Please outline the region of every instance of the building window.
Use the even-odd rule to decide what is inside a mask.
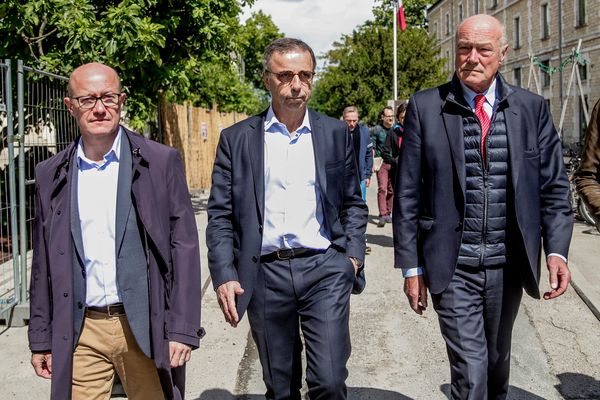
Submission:
[[[586,0],[576,0],[576,27],[580,27],[585,25],[586,23]]]
[[[550,86],[551,80],[550,73],[546,71],[548,71],[550,67],[550,62],[549,60],[540,61],[546,68],[543,69],[541,73],[542,73],[542,87],[546,87],[545,88]]]
[[[434,37],[437,39],[439,39],[438,22],[435,22],[434,25]]]
[[[520,17],[515,17],[514,20],[514,49],[518,49],[521,47],[520,36]]]
[[[478,0],[474,0],[474,14],[478,14],[479,12],[479,4]]]
[[[514,85],[518,86],[522,86],[521,75],[521,67],[515,67],[513,71],[513,79]]]
[[[462,21],[463,19],[463,9],[462,4],[459,4],[458,7],[458,17],[459,21]]]
[[[446,69],[449,71],[451,71],[452,66],[451,63],[450,54],[448,50],[446,52]]]
[[[584,104],[581,99],[581,96],[578,96],[579,102],[578,100],[579,108],[578,112],[579,114],[579,120],[580,124],[579,139],[582,143],[584,141],[588,123],[587,119],[585,117],[584,108]],[[584,99],[586,108],[587,108],[588,102],[588,95],[583,95]]]
[[[550,31],[549,24],[549,6],[547,3],[541,5],[541,35],[542,33],[541,39],[545,39],[549,38]]]
[[[545,102],[549,112],[551,113],[551,100],[549,99],[545,99]]]
[[[492,9],[497,7],[498,3],[497,0],[491,0],[491,4],[490,8],[492,8]]]
[[[446,35],[450,35],[450,16],[447,12],[445,16],[446,18]]]
[[[578,64],[579,73],[581,81],[583,81],[587,80],[587,64]]]

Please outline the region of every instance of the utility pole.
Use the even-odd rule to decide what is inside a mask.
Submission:
[[[398,96],[398,90],[397,86],[398,82],[397,67],[397,19],[398,9],[399,5],[397,0],[394,0],[393,23],[393,98],[396,103]]]

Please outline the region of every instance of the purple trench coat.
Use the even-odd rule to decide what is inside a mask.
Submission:
[[[171,369],[169,365],[169,341],[177,341],[197,348],[204,331],[200,325],[201,286],[199,245],[196,224],[181,160],[176,150],[146,139],[124,128],[124,139],[129,140],[132,151],[132,200],[140,221],[149,236],[150,323],[153,356],[166,399],[183,399],[185,391],[185,367]],[[56,400],[71,399],[72,356],[77,340],[74,336],[72,243],[70,225],[71,168],[75,168],[77,140],[64,150],[36,167],[36,211],[30,297],[29,345],[33,352],[52,351],[52,369],[51,398]]]

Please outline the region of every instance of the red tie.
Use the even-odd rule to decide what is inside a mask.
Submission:
[[[490,124],[490,119],[483,107],[485,100],[485,95],[477,95],[475,98],[476,107],[475,105],[475,114],[480,121],[482,134],[481,135],[481,150],[482,160],[485,156],[485,143],[487,134],[489,130]]]

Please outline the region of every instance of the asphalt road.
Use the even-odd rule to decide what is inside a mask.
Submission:
[[[444,343],[440,334],[435,312],[430,308],[421,317],[410,310],[403,294],[401,273],[392,267],[392,237],[390,224],[378,229],[374,223],[369,223],[366,236],[373,252],[366,259],[367,287],[361,295],[351,297],[351,326],[353,350],[349,363],[349,399],[371,400],[448,399],[449,370]],[[600,399],[600,322],[574,290],[570,290],[558,300],[546,301],[524,297],[514,331],[510,399],[528,400],[579,399]],[[255,347],[250,336],[246,318],[235,330],[224,322],[209,280],[204,241],[206,195],[194,197],[202,248],[204,292],[203,299],[202,320],[207,332],[200,349],[194,352],[187,373],[187,399],[214,400],[238,399],[253,400],[264,398],[264,389]],[[11,328],[0,334],[0,374],[3,378],[0,399],[15,399],[48,398],[49,382],[35,377],[29,363],[25,328]],[[578,261],[576,266],[599,265],[598,235],[579,223],[575,229],[571,259]],[[375,188],[369,188],[368,200],[372,216],[376,215]],[[547,290],[548,285],[545,279],[540,287]]]

